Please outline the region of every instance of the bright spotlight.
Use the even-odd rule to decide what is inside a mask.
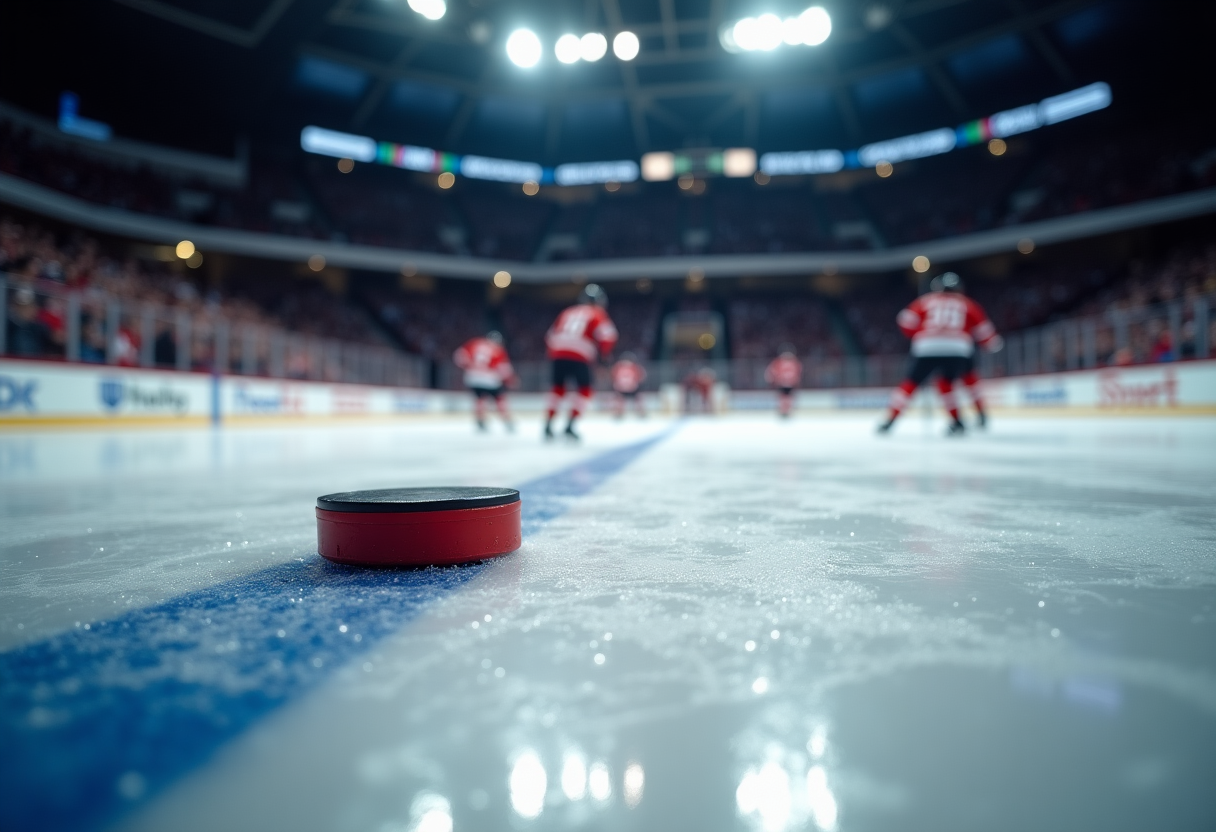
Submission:
[[[918,273],[923,273],[929,270],[931,264],[929,258],[923,255],[918,255],[912,259],[912,268]]]
[[[567,33],[561,36],[556,42],[554,50],[556,58],[561,62],[565,64],[572,64],[578,61],[581,57],[580,40],[577,35]]]
[[[515,65],[524,68],[531,68],[541,60],[542,48],[538,35],[529,29],[518,29],[511,33],[506,42],[506,51],[509,58]]]
[[[832,24],[830,16],[824,8],[815,6],[805,10],[798,18],[802,32],[802,43],[809,46],[817,46],[826,41],[832,32]]]
[[[446,14],[446,3],[442,0],[408,0],[408,4],[411,9],[417,13],[430,20],[439,20]]]
[[[802,44],[804,36],[800,18],[795,18],[791,17],[784,20],[782,24],[782,33],[783,41],[786,45],[795,46]]]
[[[637,35],[629,31],[624,31],[619,33],[614,37],[613,44],[613,52],[617,58],[626,61],[632,60],[639,54],[640,48],[640,43]]]
[[[493,282],[496,287],[500,288],[507,288],[511,283],[512,277],[507,271],[497,271],[493,277]]]
[[[603,34],[592,32],[584,35],[580,41],[580,55],[583,60],[590,62],[594,62],[599,60],[604,57],[607,51],[607,40]]]
[[[719,40],[720,44],[725,51],[729,53],[738,53],[743,51],[736,40],[735,33],[735,29],[738,24],[732,25],[728,23],[721,26],[719,30]]]
[[[742,51],[772,51],[782,44],[815,46],[825,42],[831,32],[831,20],[826,10],[818,5],[807,9],[797,17],[782,19],[775,14],[767,13],[755,18],[744,18],[720,31],[719,38],[724,49],[729,52]]]
[[[741,49],[745,51],[753,51],[759,49],[759,32],[756,18],[747,17],[738,21],[733,28],[734,42]]]
[[[178,258],[185,260],[190,258],[196,252],[196,247],[192,241],[188,240],[182,240],[175,246],[175,252]]]
[[[756,19],[757,35],[757,48],[764,51],[771,51],[775,49],[782,43],[783,35],[783,22],[776,14],[766,13]]]

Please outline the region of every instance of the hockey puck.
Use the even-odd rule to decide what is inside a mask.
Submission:
[[[384,489],[331,494],[317,498],[318,552],[328,560],[345,564],[371,566],[409,566],[450,565],[478,561],[513,552],[521,546],[521,505],[517,489],[477,487],[432,487]]]

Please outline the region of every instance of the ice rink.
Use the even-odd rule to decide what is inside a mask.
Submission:
[[[0,828],[8,830],[311,830],[373,832],[528,829],[747,830],[1213,830],[1216,821],[1216,422],[1209,418],[998,418],[990,431],[947,440],[941,423],[911,412],[889,438],[874,436],[875,416],[801,417],[784,424],[767,414],[667,421],[586,421],[582,446],[540,444],[538,424],[524,420],[517,435],[476,435],[464,420],[338,426],[0,434]],[[315,497],[339,490],[432,484],[511,485],[523,491],[524,548],[489,564],[443,570],[366,571],[330,566],[316,556]]]

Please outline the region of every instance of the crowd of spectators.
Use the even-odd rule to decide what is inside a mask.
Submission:
[[[393,332],[400,343],[409,351],[434,361],[448,361],[455,349],[471,337],[484,334],[489,328],[486,306],[483,298],[463,292],[408,293],[377,286],[368,286],[358,290],[368,307],[375,311],[380,321]]]
[[[218,289],[206,289],[191,271],[149,260],[117,257],[94,239],[78,232],[60,240],[44,227],[0,218],[0,268],[7,284],[7,353],[35,357],[66,357],[69,297],[75,296],[79,312],[79,360],[146,365],[150,353],[156,365],[204,369],[213,366],[220,320],[233,332],[247,325],[367,344],[385,344],[384,330],[398,346],[442,366],[465,339],[494,327],[502,330],[514,360],[524,363],[544,362],[544,333],[564,304],[528,293],[509,293],[495,300],[474,284],[430,284],[426,291],[405,292],[394,285],[357,283],[351,300],[343,300],[317,282],[275,275]],[[967,289],[989,312],[1000,331],[1014,334],[1062,319],[1088,318],[1098,321],[1098,363],[1109,365],[1193,357],[1202,322],[1194,319],[1196,299],[1216,297],[1216,245],[1181,246],[1159,260],[1142,259],[1112,268],[1082,268],[1051,259],[1019,265],[1005,276],[970,276]],[[854,279],[851,289],[834,300],[806,291],[737,291],[711,298],[702,292],[662,299],[651,292],[614,291],[611,312],[621,334],[618,348],[652,361],[658,354],[663,310],[723,310],[731,359],[766,360],[788,345],[810,361],[828,361],[852,354],[883,356],[904,354],[908,343],[893,324],[897,311],[915,296],[918,288],[902,276]],[[190,340],[184,365],[177,344],[184,315]],[[286,374],[313,377],[307,367],[288,367]],[[263,344],[255,371],[263,371],[269,358]],[[228,350],[235,366],[240,345]]]
[[[79,305],[79,360],[94,363],[111,362],[132,367],[145,363],[149,345],[154,365],[209,370],[216,357],[216,336],[222,322],[237,343],[228,345],[229,362],[241,361],[240,331],[249,326],[261,333],[257,361],[264,367],[269,360],[269,345],[264,333],[285,329],[295,334],[370,344],[385,344],[361,309],[335,300],[334,295],[318,284],[267,278],[225,291],[203,286],[190,272],[152,260],[121,257],[105,250],[98,240],[78,232],[60,240],[47,228],[0,216],[0,270],[5,280],[6,353],[20,357],[64,358],[68,352],[69,304],[74,299]],[[190,345],[177,343],[184,334]]]
[[[746,295],[729,300],[727,320],[729,329],[732,358],[769,360],[787,347],[792,347],[797,354],[814,359],[837,357],[843,355],[842,342],[831,329],[823,299],[807,294],[780,293],[760,295]]]

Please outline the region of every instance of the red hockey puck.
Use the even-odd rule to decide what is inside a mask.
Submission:
[[[317,498],[318,552],[325,558],[339,563],[370,566],[408,566],[449,565],[483,560],[512,552],[521,546],[520,494],[515,489],[476,487],[431,487],[386,489],[332,494]]]

